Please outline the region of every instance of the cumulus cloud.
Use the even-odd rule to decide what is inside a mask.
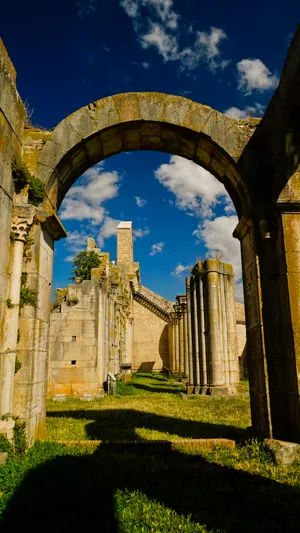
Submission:
[[[183,273],[187,272],[188,273],[191,271],[192,267],[192,265],[182,265],[180,262],[175,268],[173,272],[171,272],[171,274],[177,277],[180,277]]]
[[[116,235],[117,231],[117,226],[119,225],[120,221],[120,220],[112,218],[108,216],[107,216],[104,221],[103,225],[101,226],[99,234],[97,240],[100,247],[101,248],[103,248],[105,239],[112,237],[114,235]]]
[[[259,92],[263,92],[267,90],[275,89],[277,87],[279,80],[278,76],[270,71],[264,63],[259,59],[244,59],[237,63],[238,77],[238,89],[247,95],[249,95],[255,90]]]
[[[229,203],[230,199],[223,185],[207,171],[193,162],[185,159],[179,156],[171,156],[169,163],[161,165],[154,174],[161,184],[174,194],[176,198],[176,204],[180,209],[188,211],[188,214],[195,214],[199,216],[211,217],[213,213],[212,209],[221,200]]]
[[[136,203],[138,207],[142,208],[146,205],[147,201],[144,199],[138,196],[135,196]]]
[[[116,172],[103,172],[103,165],[99,164],[89,170],[83,175],[84,181],[82,185],[74,186],[69,190],[62,204],[60,212],[60,216],[62,220],[82,220],[89,219],[92,224],[100,224],[104,219],[107,213],[103,205],[107,201],[117,196],[119,191],[119,187],[120,175]]]
[[[267,107],[259,103],[255,102],[252,106],[247,106],[243,109],[240,109],[236,107],[231,107],[224,111],[224,114],[229,117],[238,119],[239,120],[246,118],[250,116],[255,117],[259,117],[263,115],[266,108]]]
[[[160,253],[163,253],[164,242],[160,242],[156,243],[151,246],[151,250],[149,254],[151,256],[153,256]]]
[[[149,235],[150,231],[148,227],[145,226],[144,228],[134,229],[133,232],[133,236],[134,240],[138,238],[142,238],[148,235]]]
[[[180,35],[178,31],[180,15],[173,10],[173,0],[120,0],[120,5],[133,21],[134,29],[141,44],[144,49],[152,47],[160,54],[165,62],[172,61],[178,61],[181,71],[193,71],[198,67],[201,61],[206,62],[211,70],[224,69],[231,61],[221,59],[221,44],[227,37],[225,31],[220,28],[211,27],[208,32],[202,31],[194,31],[191,26],[184,36],[190,38],[190,44],[184,48],[180,48]]]
[[[75,255],[82,251],[86,250],[87,238],[91,235],[89,235],[84,231],[73,230],[75,231],[69,231],[67,237],[64,242],[64,246],[67,248],[69,255],[65,257],[65,261],[69,262],[73,261]]]
[[[238,218],[235,214],[230,216],[223,216],[217,217],[211,220],[206,219],[201,223],[199,223],[197,228],[193,233],[199,240],[203,241],[207,250],[207,257],[217,257],[221,260],[229,263],[233,265],[235,278],[237,287],[241,284],[242,273],[241,258],[240,245],[239,241],[232,236],[234,230],[238,222]],[[241,289],[237,288],[237,291],[241,297]]]

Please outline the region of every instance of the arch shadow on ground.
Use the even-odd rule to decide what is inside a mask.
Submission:
[[[190,455],[172,450],[168,442],[151,449],[151,446],[101,444],[94,454],[81,456],[59,456],[30,471],[7,506],[1,526],[1,533],[14,533],[21,530],[29,530],[33,533],[44,531],[67,532],[98,531],[102,533],[123,533],[123,527],[118,521],[118,505],[115,498],[118,491],[139,491],[147,497],[205,526],[207,531],[234,533],[240,531],[247,533],[280,533],[284,531],[299,532],[299,505],[300,489],[290,487],[260,476],[215,463],[205,459],[199,455]],[[43,442],[39,447],[48,446]]]

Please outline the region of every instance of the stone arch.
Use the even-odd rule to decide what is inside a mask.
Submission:
[[[37,162],[36,173],[45,184],[47,189],[47,207],[58,209],[67,191],[78,177],[90,167],[102,160],[123,151],[148,150],[162,151],[181,156],[194,161],[212,173],[217,179],[223,183],[233,201],[239,216],[250,210],[249,195],[243,179],[237,168],[237,163],[256,126],[257,121],[239,121],[225,116],[209,107],[182,97],[157,93],[128,93],[107,97],[92,103],[76,111],[60,122],[43,148]]]

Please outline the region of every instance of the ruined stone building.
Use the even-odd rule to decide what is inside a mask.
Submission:
[[[234,281],[232,267],[216,260],[210,260],[195,264],[192,278],[187,278],[187,295],[178,295],[176,305],[140,284],[140,265],[134,261],[133,252],[132,222],[120,222],[117,231],[117,265],[110,261],[109,255],[97,249],[93,239],[88,239],[87,251],[94,250],[99,256],[101,263],[99,267],[92,269],[91,280],[68,285],[67,289],[57,289],[55,302],[50,321],[50,340],[48,382],[48,395],[65,394],[69,395],[102,394],[109,372],[125,377],[138,370],[163,370],[176,373],[188,380],[190,392],[214,393],[217,388],[219,393],[235,392],[239,382],[237,338],[234,295]],[[217,286],[210,282],[210,277],[217,275]],[[213,288],[216,292],[209,301]]]
[[[248,369],[252,427],[255,435],[300,442],[300,173],[300,123],[299,118],[300,72],[300,26],[292,39],[278,85],[262,118],[233,119],[208,106],[181,96],[154,92],[137,92],[109,95],[72,112],[50,131],[25,126],[25,106],[17,90],[16,71],[0,38],[0,417],[18,416],[26,422],[28,441],[44,437],[45,431],[52,273],[55,241],[65,237],[66,233],[56,213],[69,189],[88,168],[122,151],[153,150],[181,156],[203,167],[224,185],[235,207],[239,222],[232,235],[240,241],[244,287]],[[75,332],[69,339],[77,356],[64,361],[65,348],[60,346],[60,358],[51,362],[50,367],[53,391],[58,383],[70,383],[71,369],[83,380],[90,380],[99,389],[109,364],[117,368],[130,362],[133,370],[143,363],[157,361],[152,368],[162,368],[168,355],[170,367],[185,358],[195,346],[200,359],[189,359],[189,371],[193,373],[193,388],[204,387],[204,364],[216,358],[212,377],[220,388],[220,350],[216,348],[216,339],[222,339],[223,366],[230,379],[222,382],[230,391],[236,370],[232,370],[232,355],[227,351],[233,315],[222,316],[223,332],[211,335],[204,329],[208,358],[203,359],[199,341],[203,338],[201,302],[210,301],[216,303],[216,291],[223,300],[218,268],[212,276],[207,265],[207,274],[194,272],[189,284],[196,287],[197,310],[194,314],[190,291],[186,295],[188,336],[180,334],[184,325],[184,300],[170,314],[168,304],[140,285],[137,264],[118,255],[119,259],[115,268],[104,255],[101,267],[91,280],[95,310],[104,316],[104,320],[84,325],[90,336],[89,360],[80,367],[76,343],[85,341],[82,328],[80,342]],[[144,320],[136,310],[143,310],[146,321],[154,315],[158,324],[144,332]],[[161,355],[153,357],[150,349],[162,336]],[[31,180],[19,179],[12,169],[17,158],[22,178],[31,172]],[[20,305],[21,287],[32,297],[28,305]],[[62,302],[61,313],[73,312],[77,307]],[[216,306],[204,323],[215,326]],[[174,333],[166,341],[165,329],[171,322]],[[34,182],[43,194],[33,200]],[[204,299],[197,297],[197,286],[208,294]],[[243,328],[243,319],[238,312],[238,331]],[[217,291],[210,282],[214,278],[221,288]],[[181,338],[189,339],[180,353]],[[70,293],[81,290],[76,285],[69,289]],[[15,372],[17,359],[23,365]],[[107,346],[100,357],[100,345]],[[78,296],[78,312],[83,302]],[[199,326],[193,329],[193,316]],[[115,326],[112,315],[119,317]]]

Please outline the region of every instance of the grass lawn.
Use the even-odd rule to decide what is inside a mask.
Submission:
[[[234,450],[219,446],[212,451],[178,443],[172,448],[168,442],[150,446],[118,443],[118,439],[139,440],[216,436],[245,435],[245,429],[249,422],[249,401],[248,397],[225,399],[196,398],[184,401],[178,394],[180,386],[162,376],[138,375],[131,385],[121,384],[115,397],[108,397],[89,403],[72,400],[63,403],[49,402],[48,442],[38,443],[23,457],[11,456],[5,466],[0,467],[0,531],[15,533],[26,529],[33,533],[48,532],[145,533],[237,533],[295,533],[300,531],[300,463],[288,467],[275,466],[272,458],[256,440],[240,442]],[[99,447],[83,446],[68,447],[50,441],[56,439],[104,439]],[[160,395],[157,390],[165,391]]]
[[[223,398],[216,398],[197,396],[184,401],[179,393],[185,389],[173,379],[160,374],[139,373],[134,375],[132,383],[118,383],[117,394],[113,396],[109,396],[90,402],[81,401],[75,398],[62,402],[48,401],[47,432],[47,441],[68,440],[83,440],[87,439],[112,441],[123,440],[166,440],[170,439],[220,437],[237,438],[245,436],[245,430],[250,424],[250,414],[249,397]]]

